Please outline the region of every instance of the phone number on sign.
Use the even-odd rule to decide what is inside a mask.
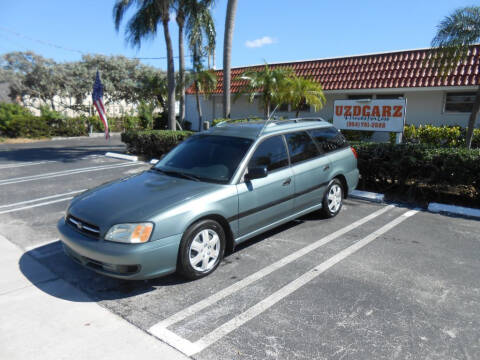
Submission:
[[[373,122],[372,123],[368,122],[361,122],[351,121],[347,121],[346,125],[347,127],[362,128],[385,128],[386,126],[386,124],[385,123],[381,123]]]

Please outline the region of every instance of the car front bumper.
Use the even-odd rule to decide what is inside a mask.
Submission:
[[[163,276],[175,272],[176,268],[179,247],[182,235],[180,234],[157,240],[141,244],[126,244],[94,239],[87,236],[75,230],[69,225],[65,223],[64,219],[60,219],[57,226],[65,253],[77,262],[86,267],[92,270],[107,276],[124,279],[135,280],[148,279]]]

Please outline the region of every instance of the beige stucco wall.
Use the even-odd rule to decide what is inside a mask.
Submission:
[[[301,112],[299,116],[303,117],[320,116],[327,120],[333,119],[333,106],[335,100],[347,99],[349,94],[375,94],[379,93],[398,94],[403,94],[407,100],[406,124],[423,125],[427,124],[438,125],[455,125],[466,126],[468,121],[469,113],[450,113],[444,111],[445,94],[448,92],[459,91],[474,91],[475,87],[467,89],[463,88],[453,89],[437,89],[433,90],[415,89],[402,89],[370,91],[366,90],[362,91],[348,92],[325,92],[327,100],[326,104],[323,109],[316,112],[312,108],[310,112]],[[232,102],[231,115],[232,118],[239,118],[249,116],[263,116],[263,112],[258,103],[249,103],[246,96]],[[213,119],[222,117],[222,95],[217,95],[207,99],[201,97],[202,108],[204,116],[204,120],[212,121]],[[195,97],[192,95],[187,95],[186,104],[186,119],[192,122],[194,129],[198,129],[198,117],[196,108]],[[295,117],[295,112],[277,112],[278,116]],[[477,118],[476,126],[480,128],[480,123]]]

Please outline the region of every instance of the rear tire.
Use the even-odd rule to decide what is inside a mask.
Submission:
[[[327,187],[322,203],[322,207],[321,211],[322,215],[326,218],[332,218],[336,216],[340,211],[342,207],[343,203],[343,196],[344,192],[342,184],[340,180],[335,178],[330,181]]]
[[[225,232],[221,225],[215,221],[207,219],[208,220],[202,220],[190,226],[185,232],[182,238],[179,251],[178,264],[177,268],[179,273],[183,276],[192,280],[201,278],[210,274],[216,269],[223,258],[225,250],[226,244]]]

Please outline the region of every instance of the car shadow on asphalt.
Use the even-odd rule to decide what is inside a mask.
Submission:
[[[104,155],[106,151],[122,152],[126,150],[124,145],[88,145],[90,146],[66,147],[51,147],[37,148],[13,149],[6,151],[0,151],[0,161],[10,161],[19,163],[37,161],[45,161],[72,162],[76,161],[80,158],[92,155]]]
[[[70,301],[79,302],[90,301],[94,302],[124,299],[147,293],[162,287],[178,286],[192,281],[175,274],[169,275],[161,278],[146,280],[125,280],[108,277],[94,272],[78,264],[65,254],[60,241],[56,241],[45,245],[41,246],[24,253],[19,260],[19,268],[25,277],[40,290],[52,296]],[[292,228],[306,221],[315,221],[321,218],[319,214],[315,212],[277,227],[242,243],[236,247],[235,251],[226,255],[221,265],[226,265],[239,259],[238,253],[259,243],[263,240]],[[52,286],[52,281],[62,279],[85,293],[87,297],[80,297],[73,294],[66,293],[63,286]],[[30,265],[36,261],[47,268],[53,275],[46,281],[38,281],[38,266]]]
[[[63,252],[62,246],[60,240],[52,243],[42,246],[26,252],[22,255],[19,261],[19,268],[23,275],[34,285],[43,292],[55,297],[70,301],[77,301],[81,302],[90,301],[95,302],[107,300],[115,300],[132,297],[152,291],[161,286],[167,286],[178,285],[188,281],[175,274],[167,276],[162,278],[150,280],[125,280],[108,277],[94,272],[80,265],[75,262]],[[52,287],[50,283],[56,279],[61,279],[65,281],[84,292],[89,297],[73,297],[65,293],[63,287]],[[37,261],[51,272],[55,276],[51,276],[48,281],[38,281],[38,267],[31,267],[32,261]]]

